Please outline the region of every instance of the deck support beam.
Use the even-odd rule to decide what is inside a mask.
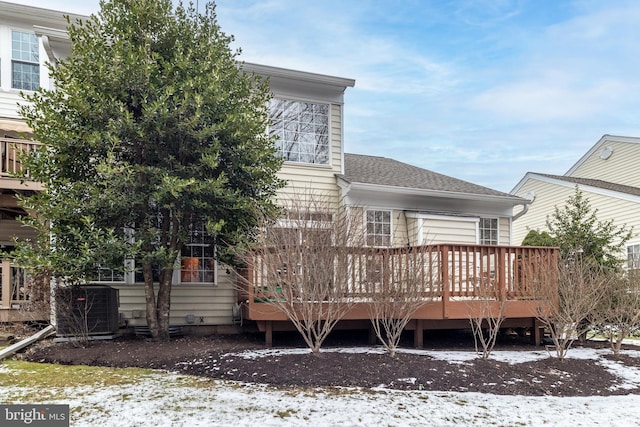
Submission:
[[[369,328],[368,341],[369,345],[373,346],[376,345],[377,341],[377,336],[374,329],[372,325],[370,323]]]
[[[532,339],[532,344],[537,347],[541,346],[542,340],[544,333],[544,327],[541,323],[541,322],[534,318],[533,321],[533,326],[530,335],[531,341]]]
[[[267,348],[271,348],[273,344],[273,321],[269,320],[266,321],[265,330],[265,345]]]
[[[416,326],[414,332],[414,347],[419,349],[423,348],[424,342],[424,324],[423,319],[417,319],[416,322]]]

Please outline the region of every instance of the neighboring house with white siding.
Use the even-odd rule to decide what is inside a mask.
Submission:
[[[640,253],[640,175],[637,169],[640,159],[640,138],[609,135],[605,135],[589,150],[562,176],[530,172],[526,174],[512,190],[511,194],[533,200],[526,212],[513,223],[513,236],[515,244],[520,244],[530,230],[546,231],[546,218],[553,214],[555,206],[562,209],[578,187],[589,201],[593,210],[597,209],[597,218],[602,221],[613,220],[616,226],[625,226],[634,230],[633,237],[627,244],[627,253],[621,254],[624,258],[627,254],[637,263]]]
[[[242,70],[268,78],[273,97],[269,106],[271,125],[264,131],[278,138],[276,154],[285,160],[279,175],[288,185],[279,192],[278,199],[284,205],[301,191],[327,196],[337,204],[344,203],[360,213],[367,230],[366,245],[373,247],[402,247],[432,244],[509,246],[515,242],[512,236],[514,207],[529,203],[524,199],[387,158],[344,153],[344,93],[356,83],[351,79],[244,62]],[[29,129],[19,118],[15,106],[21,90],[33,90],[40,86],[52,87],[43,64],[69,54],[70,47],[65,35],[63,13],[0,2],[0,123],[3,168],[19,166],[11,148],[22,143],[25,148],[36,142],[29,140]],[[214,250],[205,232],[195,234],[177,261],[171,300],[171,324],[187,327],[201,327],[199,331],[227,331],[235,327],[232,309],[237,307],[238,297],[236,276],[231,268],[216,261]],[[134,271],[122,274],[104,268],[92,282],[118,289],[118,311],[122,322],[130,326],[145,326],[145,291],[140,275]],[[3,170],[0,180],[0,244],[10,245],[12,237],[28,237],[30,233],[19,228],[16,216],[22,213],[15,199],[16,192],[38,191],[40,187],[25,187]],[[21,303],[14,298],[18,283],[6,279],[14,273],[3,275],[0,320],[11,320]],[[510,270],[501,278],[514,284],[515,272]],[[10,42],[18,36],[22,47],[13,52]],[[450,272],[459,292],[462,278]],[[2,263],[4,271],[15,268],[5,259]],[[457,320],[469,322],[465,311]],[[466,280],[477,277],[468,270]],[[473,293],[473,285],[464,292]]]
[[[15,150],[16,139],[30,137],[30,130],[19,115],[17,105],[24,102],[20,92],[29,94],[41,87],[52,88],[54,83],[49,79],[46,62],[53,63],[69,54],[71,47],[66,32],[66,22],[61,13],[40,8],[13,4],[0,1],[0,248],[12,245],[12,236],[17,235],[29,236],[33,234],[26,230],[15,220],[16,216],[25,213],[17,206],[15,194],[42,189],[40,185],[33,183],[22,183],[19,179],[11,177],[12,172],[18,172],[20,168],[19,160]],[[79,15],[72,15],[71,19],[79,18]]]
[[[0,1],[0,250],[9,250],[13,247],[14,238],[25,239],[35,236],[33,230],[23,226],[17,219],[24,211],[18,204],[16,196],[20,194],[27,195],[42,188],[40,184],[25,182],[11,176],[21,171],[18,152],[32,149],[38,144],[31,140],[30,128],[20,118],[17,105],[24,102],[20,92],[29,94],[41,87],[51,89],[54,85],[49,77],[46,62],[54,64],[60,59],[70,55],[71,47],[66,31],[67,24],[62,12]],[[8,259],[0,257],[0,322],[22,318],[22,313],[16,310],[28,297],[24,285],[24,278],[16,267]],[[68,14],[71,20],[85,18],[79,15]]]

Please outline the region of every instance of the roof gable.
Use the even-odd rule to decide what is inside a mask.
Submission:
[[[630,201],[636,203],[640,203],[640,188],[638,187],[620,184],[597,179],[583,178],[549,174],[528,172],[512,191],[515,195],[528,181],[538,181],[547,183],[558,186],[570,187],[579,186],[581,190],[606,196],[611,198]]]
[[[597,143],[580,158],[565,174],[566,176],[570,176],[581,166],[590,158],[597,152],[601,151],[605,147],[608,142],[618,142],[627,143],[640,144],[640,138],[634,137],[617,136],[605,134],[599,139]]]
[[[568,183],[582,185],[605,191],[609,191],[627,195],[636,196],[640,183],[635,172],[635,165],[640,158],[640,137],[617,136],[605,134],[563,175],[556,175],[532,172],[527,172],[513,188],[509,194],[517,194],[530,179],[546,179],[555,180],[555,184]]]

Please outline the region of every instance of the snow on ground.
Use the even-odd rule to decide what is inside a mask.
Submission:
[[[176,374],[158,373],[144,379],[135,385],[94,388],[67,388],[55,391],[58,396],[74,396],[69,399],[27,403],[55,403],[70,404],[72,411],[72,426],[215,426],[220,425],[253,426],[259,423],[260,427],[309,425],[314,426],[485,426],[489,425],[506,426],[580,426],[609,425],[640,426],[640,395],[630,395],[603,397],[547,397],[505,396],[475,393],[400,391],[381,388],[373,389],[338,388],[306,390],[283,390],[261,385],[200,379],[195,381]],[[640,386],[640,370],[601,358],[608,350],[581,349],[570,350],[568,358],[594,359],[594,363],[601,363],[620,378],[620,388]],[[549,356],[545,351],[497,352],[492,353],[492,359],[516,363]],[[462,363],[477,356],[472,352],[420,351],[430,356]],[[0,390],[0,401],[6,401],[5,396],[28,395],[35,390],[11,387]],[[244,357],[256,357],[300,350],[265,350],[239,353]],[[381,351],[377,349],[339,349],[339,351]],[[624,353],[640,358],[640,351],[625,351]]]

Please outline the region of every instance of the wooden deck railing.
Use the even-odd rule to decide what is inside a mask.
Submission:
[[[544,277],[552,287],[557,262],[557,248],[483,245],[464,245],[440,244],[404,248],[351,248],[350,253],[350,277],[347,283],[335,283],[334,286],[342,286],[342,297],[366,299],[390,286],[417,286],[426,299],[447,301],[481,298],[519,300],[535,299],[533,281]],[[255,253],[246,274],[244,289],[241,296],[251,302],[269,301],[278,285],[268,282],[263,272],[270,263],[276,262],[275,254],[265,251]]]
[[[0,258],[0,308],[5,309],[19,309],[23,304],[29,300],[25,270],[17,266],[9,259]]]
[[[36,150],[41,144],[33,141],[11,138],[0,138],[0,177],[10,177],[25,172],[20,160],[22,156]],[[28,170],[25,175],[28,176]]]

